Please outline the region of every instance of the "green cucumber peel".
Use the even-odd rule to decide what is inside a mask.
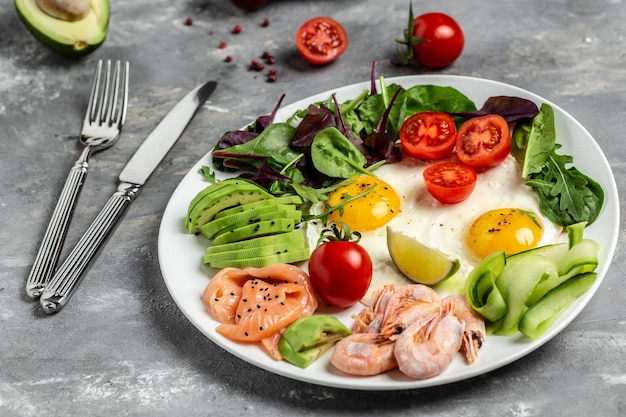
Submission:
[[[588,289],[595,279],[600,245],[593,240],[583,238],[585,223],[568,226],[568,244],[555,244],[537,248],[513,255],[507,256],[501,251],[494,252],[483,259],[468,276],[465,287],[465,294],[472,307],[488,321],[488,328],[491,333],[502,335],[510,335],[519,331],[530,337],[538,337],[546,331],[569,306],[576,299]]]

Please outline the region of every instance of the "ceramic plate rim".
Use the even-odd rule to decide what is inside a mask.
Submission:
[[[517,337],[506,338],[490,336],[476,363],[467,366],[458,355],[448,369],[439,376],[425,380],[411,380],[396,371],[373,377],[353,377],[344,375],[332,368],[327,354],[304,371],[288,363],[272,361],[258,346],[237,344],[226,339],[215,332],[216,323],[204,309],[201,299],[202,290],[209,280],[208,269],[201,265],[201,257],[205,247],[200,238],[185,233],[183,222],[188,203],[198,191],[208,185],[198,172],[201,166],[210,164],[210,152],[203,156],[183,178],[173,193],[163,213],[158,236],[158,257],[162,275],[168,290],[178,307],[192,324],[213,342],[229,353],[267,371],[292,379],[323,386],[359,390],[402,390],[438,386],[472,378],[505,366],[534,351],[549,341],[574,320],[591,300],[607,274],[616,249],[619,226],[619,203],[616,183],[607,159],[595,140],[583,126],[559,106],[533,93],[506,83],[476,77],[449,75],[417,75],[386,78],[385,85],[394,83],[407,87],[418,84],[430,84],[455,87],[472,99],[479,108],[487,97],[498,95],[514,95],[531,100],[540,105],[543,101],[554,108],[557,131],[557,142],[564,144],[560,152],[573,155],[576,167],[599,182],[605,191],[605,204],[597,221],[589,227],[585,237],[594,238],[602,244],[597,278],[592,288],[574,303],[546,334],[534,341],[524,341]],[[305,108],[309,103],[325,100],[335,92],[340,102],[354,97],[371,86],[369,80],[324,91],[281,108],[275,118],[282,121],[297,109]],[[563,130],[575,132],[576,142],[565,141]],[[587,159],[576,158],[585,147]],[[344,312],[341,317],[350,317]],[[226,177],[219,172],[218,177]]]

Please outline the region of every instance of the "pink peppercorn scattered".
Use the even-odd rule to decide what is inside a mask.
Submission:
[[[226,62],[232,62],[233,59],[231,55],[227,55],[224,60]]]
[[[265,67],[265,65],[261,62],[256,59],[252,59],[250,66],[250,69],[256,71],[262,71]]]
[[[277,71],[273,68],[269,70],[268,73],[266,80],[267,82],[271,82],[272,83],[277,81]]]
[[[227,43],[225,41],[221,41],[219,44],[219,49],[225,49],[227,47]]]
[[[267,64],[273,64],[275,61],[275,57],[268,52],[266,51],[265,50],[261,56],[262,60],[263,58]]]
[[[234,34],[238,34],[241,33],[242,29],[241,25],[235,25],[232,31]]]
[[[191,17],[187,17],[184,23],[186,26],[190,26],[193,25],[193,19]]]
[[[262,23],[261,26],[264,27],[268,27],[270,23],[269,19],[268,18],[264,18]]]

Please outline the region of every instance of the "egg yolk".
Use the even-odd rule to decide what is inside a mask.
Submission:
[[[467,244],[476,255],[482,258],[497,250],[502,250],[508,255],[516,253],[536,247],[541,239],[543,231],[540,221],[535,213],[513,208],[505,208],[488,211],[475,220],[471,226],[467,235]]]
[[[339,220],[344,222],[354,231],[364,231],[377,229],[390,221],[400,210],[400,198],[392,187],[380,179],[369,176],[358,176],[350,179],[354,182],[339,188],[331,193],[326,203],[327,208],[337,207],[348,199],[366,193],[366,194],[353,200],[339,208],[332,211],[328,216],[328,220]]]

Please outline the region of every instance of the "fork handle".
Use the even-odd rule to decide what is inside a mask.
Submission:
[[[135,198],[141,186],[135,184],[121,183],[116,192],[110,198],[50,281],[45,287],[41,295],[40,303],[44,311],[48,314],[56,313],[64,307],[78,286],[85,270],[124,213],[126,209]]]
[[[86,147],[74,164],[69,173],[52,215],[28,278],[26,285],[26,294],[33,299],[39,298],[43,289],[52,276],[60,255],[74,209],[89,167],[88,160],[92,147]]]

